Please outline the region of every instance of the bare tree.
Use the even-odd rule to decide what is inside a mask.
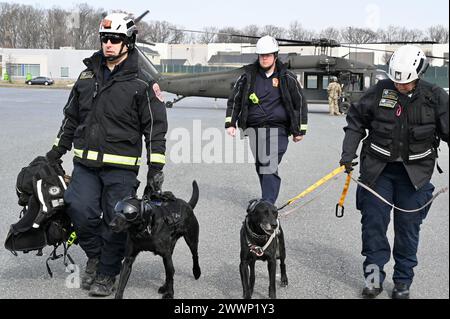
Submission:
[[[76,6],[76,7],[72,15],[76,17],[76,22],[72,29],[72,38],[71,45],[77,49],[94,49],[99,48],[99,39],[98,30],[99,24],[103,16],[104,9],[95,9],[91,7],[88,4],[84,3]]]
[[[18,25],[17,21],[19,21],[20,5],[16,4],[0,3],[0,46],[7,48],[16,48],[19,43],[19,38]]]
[[[139,25],[139,34],[140,38],[149,41],[156,43],[182,43],[184,37],[184,33],[180,31],[175,30],[176,26],[171,24],[166,21],[152,21],[148,23],[141,21]]]
[[[60,8],[55,7],[45,12],[44,23],[44,27],[42,30],[42,34],[43,48],[56,49],[70,44],[68,37],[68,24],[67,22],[69,14],[68,12]]]
[[[258,37],[261,36],[261,32],[259,27],[256,25],[247,25],[249,26],[245,26],[242,30],[242,33],[249,36],[254,36]],[[253,44],[256,44],[257,40],[258,39],[255,39],[247,38],[246,42]]]
[[[216,43],[243,43],[248,42],[248,39],[243,38],[238,36],[230,36],[222,34],[218,34],[216,38]],[[219,30],[219,33],[224,33],[237,35],[241,35],[242,33],[241,31],[235,28],[231,27],[226,27]]]
[[[397,27],[390,25],[385,29],[381,29],[377,30],[378,40],[379,41],[384,42],[388,42],[397,41]]]
[[[283,38],[285,37],[287,32],[284,28],[275,26],[273,25],[265,25],[261,30],[261,34],[264,35],[268,35],[272,36],[276,38]]]
[[[42,33],[41,31],[44,27],[44,11],[33,7],[28,5],[24,5],[20,7],[19,16],[19,21],[17,30],[18,34],[18,47],[25,48],[43,48]]]
[[[377,39],[377,34],[373,31],[369,29],[358,28],[354,27],[348,27],[341,30],[341,35],[344,41],[351,43],[357,44],[361,44],[376,41]]]
[[[431,27],[426,30],[427,35],[429,40],[432,41],[439,43],[448,43],[449,41],[449,29],[447,28],[442,25],[437,25]]]
[[[295,21],[290,23],[289,29],[287,30],[287,34],[290,39],[297,40],[310,40],[316,36],[316,35],[314,31],[307,30],[302,27],[301,23],[297,22],[299,21]]]
[[[335,28],[331,27],[328,27],[320,32],[319,35],[320,38],[324,38],[337,41],[340,42],[341,40],[341,34],[339,30]]]
[[[208,26],[210,27],[204,27],[203,30],[205,33],[200,34],[199,39],[198,37],[198,42],[204,44],[208,44],[214,42],[215,37],[218,30],[216,27]]]

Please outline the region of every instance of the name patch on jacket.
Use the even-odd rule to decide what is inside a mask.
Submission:
[[[81,73],[79,79],[81,80],[86,79],[90,79],[94,77],[94,72],[92,71],[85,71]]]
[[[278,78],[274,78],[273,77],[272,82],[273,87],[278,88],[279,86],[279,82]]]
[[[394,108],[397,103],[398,99],[398,95],[396,91],[385,89],[383,92],[382,97],[380,101],[379,106],[384,107],[390,108]]]

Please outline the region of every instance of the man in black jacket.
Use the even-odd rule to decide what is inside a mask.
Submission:
[[[410,44],[399,48],[390,59],[388,75],[390,79],[381,81],[367,91],[357,104],[352,105],[348,113],[342,156],[340,164],[346,166],[347,173],[351,171],[359,143],[364,139],[361,154],[360,181],[370,187],[396,207],[407,210],[413,210],[423,207],[432,197],[434,187],[430,182],[434,169],[440,139],[448,143],[449,129],[448,94],[440,88],[423,81],[420,77],[426,70],[428,65],[426,57],[421,49]],[[385,275],[384,266],[390,259],[391,250],[386,234],[390,219],[391,206],[387,205],[367,190],[358,185],[357,194],[357,208],[362,212],[362,255],[366,257],[363,265],[366,284],[362,292],[364,298],[373,298],[382,292]],[[430,205],[417,212],[405,212],[395,209],[393,214],[395,235],[393,253],[395,262],[393,278],[395,286],[391,298],[400,299],[409,298],[409,291],[414,275],[413,269],[417,264],[417,254],[420,226],[429,211]]]
[[[295,74],[289,71],[278,59],[278,43],[272,36],[264,36],[257,41],[256,52],[258,56],[258,61],[245,67],[245,72],[237,81],[229,98],[227,106],[225,126],[228,134],[235,137],[237,125],[250,137],[250,146],[256,161],[256,168],[262,191],[262,199],[274,204],[278,197],[281,181],[278,175],[278,166],[288,146],[288,136],[292,135],[293,142],[300,142],[307,131],[307,103]]]
[[[115,204],[124,197],[134,194],[138,186],[137,176],[140,164],[148,163],[147,186],[143,193],[155,191],[160,182],[165,161],[165,135],[167,131],[167,123],[166,112],[159,86],[138,71],[138,54],[134,48],[137,30],[133,20],[124,14],[115,13],[107,16],[102,20],[99,31],[102,49],[84,61],[87,67],[80,75],[72,90],[64,110],[64,119],[53,148],[46,154],[49,161],[58,161],[61,156],[74,147],[74,169],[71,182],[64,196],[68,213],[75,227],[80,245],[87,255],[88,260],[81,284],[93,296],[106,296],[112,293],[116,276],[120,271],[125,246],[126,234],[114,234],[108,226],[113,218]],[[148,155],[146,160],[141,159],[142,149],[142,136],[144,136]]]

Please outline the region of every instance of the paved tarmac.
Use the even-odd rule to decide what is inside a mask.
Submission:
[[[200,190],[200,199],[195,211],[200,224],[199,257],[203,275],[196,281],[193,277],[191,256],[185,241],[179,240],[174,253],[175,279],[174,277],[175,298],[204,299],[208,298],[239,299],[242,295],[239,271],[239,232],[249,200],[261,195],[253,163],[215,163],[209,156],[212,136],[225,142],[222,154],[216,149],[217,161],[222,162],[235,148],[223,131],[225,100],[187,98],[168,110],[169,128],[167,149],[169,158],[178,159],[176,150],[183,145],[179,134],[189,132],[190,140],[184,140],[187,146],[202,134],[197,126],[200,120],[203,131],[202,158],[197,148],[191,146],[189,163],[175,163],[170,160],[165,168],[166,179],[164,188],[187,200],[190,196],[192,180],[197,180]],[[288,288],[281,288],[277,277],[277,298],[295,299],[359,298],[363,282],[360,230],[360,215],[355,206],[355,183],[351,184],[344,217],[337,220],[334,210],[344,183],[343,175],[329,186],[325,186],[301,201],[300,205],[315,197],[319,196],[305,207],[282,220],[286,240]],[[0,240],[4,241],[10,225],[18,220],[19,208],[15,191],[16,176],[34,157],[44,154],[51,147],[62,120],[62,109],[69,94],[68,90],[0,88],[0,203],[3,208],[0,212]],[[299,193],[338,165],[345,117],[328,117],[326,105],[310,105],[309,131],[304,140],[298,144],[290,143],[280,169],[283,182],[278,205]],[[89,298],[86,291],[65,286],[68,274],[60,260],[50,263],[55,277],[49,278],[44,261],[52,249],[46,248],[42,257],[32,253],[15,256],[5,249],[0,248],[0,298]],[[447,193],[437,199],[422,226],[418,265],[415,270],[416,276],[411,292],[411,298],[449,298],[449,197]],[[157,289],[164,283],[164,268],[161,258],[150,253],[142,253],[135,262],[124,298],[160,299]],[[256,268],[256,280],[254,298],[268,298],[268,277],[266,263],[258,262]],[[448,146],[443,145],[439,161],[445,172],[442,176],[435,172],[433,182],[437,188],[448,186],[449,158]],[[388,298],[393,287],[392,276],[393,261],[386,266],[387,280],[381,298]],[[70,252],[82,272],[86,258],[80,247],[76,246]],[[72,170],[71,153],[64,156],[64,167],[68,173]],[[142,168],[139,177],[145,183],[146,168]],[[390,226],[389,235],[392,243],[393,232]]]

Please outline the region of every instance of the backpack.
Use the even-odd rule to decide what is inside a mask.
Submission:
[[[48,261],[57,259],[63,256],[56,254],[56,250],[60,245],[64,246],[64,257],[68,257],[73,264],[73,261],[67,253],[67,247],[66,243],[69,239],[69,246],[75,242],[76,236],[70,218],[65,212],[64,199],[64,193],[67,188],[67,184],[68,178],[65,174],[60,162],[56,164],[50,164],[45,157],[39,156],[32,161],[29,165],[21,169],[18,175],[16,183],[16,191],[18,198],[18,203],[22,208],[18,222],[11,225],[5,241],[5,248],[17,256],[17,251],[21,251],[25,253],[36,250],[38,255],[42,255],[42,249],[47,246],[54,246],[53,254],[47,259],[47,269],[51,277],[52,275],[48,265]]]

